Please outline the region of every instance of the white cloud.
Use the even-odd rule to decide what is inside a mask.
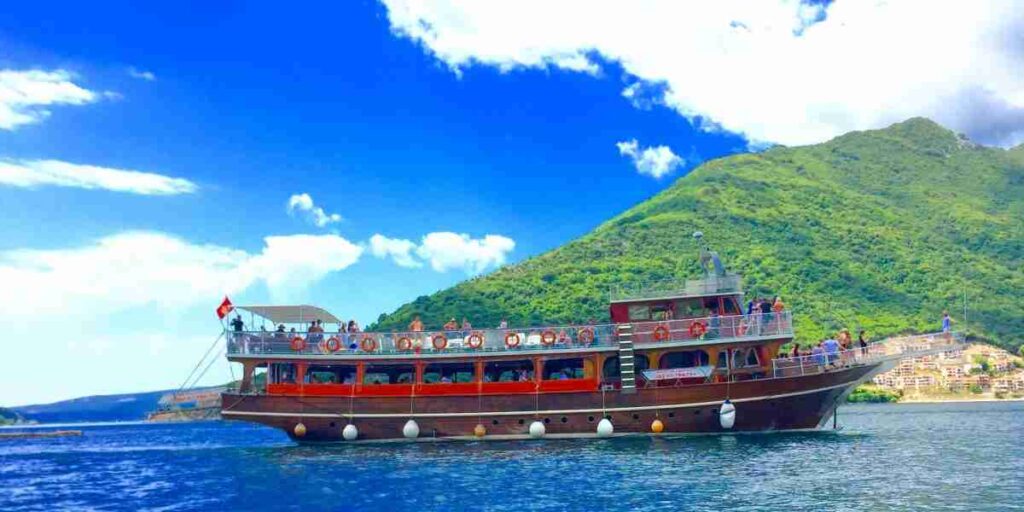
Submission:
[[[324,227],[332,223],[340,222],[343,218],[338,214],[334,213],[330,214],[326,213],[323,208],[316,206],[311,196],[307,193],[292,195],[289,199],[287,206],[287,210],[290,215],[300,214],[309,222],[318,227]]]
[[[432,232],[423,237],[420,244],[404,239],[392,239],[376,233],[370,240],[370,249],[372,254],[379,258],[391,258],[396,264],[406,267],[421,267],[427,261],[433,270],[443,272],[453,269],[462,269],[468,274],[478,274],[491,267],[498,267],[506,263],[507,255],[515,248],[515,243],[512,239],[499,235],[487,235],[480,239],[475,239],[466,234],[459,234],[451,232]]]
[[[97,101],[103,94],[88,90],[74,83],[72,74],[63,70],[48,71],[36,70],[20,71],[7,69],[0,71],[0,129],[12,130],[22,125],[37,122],[51,114],[45,107],[53,105],[81,105]]]
[[[197,185],[189,180],[145,172],[77,164],[54,160],[0,161],[0,185],[5,185],[28,188],[44,186],[56,186],[89,189],[100,189],[145,195],[168,195],[192,193],[198,189]]]
[[[658,179],[670,173],[676,168],[684,163],[683,159],[677,155],[667,146],[647,147],[641,151],[637,140],[633,139],[629,141],[620,142],[616,144],[621,155],[629,157],[640,174],[648,175]]]
[[[745,135],[750,141],[795,144],[815,143],[851,130],[877,128],[915,116],[926,116],[984,143],[1010,145],[1024,140],[1024,57],[1019,35],[1024,32],[1024,17],[1017,2],[872,2],[841,0],[826,7],[810,6],[796,0],[751,3],[733,0],[703,3],[660,1],[625,4],[610,2],[525,0],[509,3],[438,0],[430,1],[384,0],[393,31],[421,43],[425,49],[457,71],[477,63],[510,70],[521,67],[553,67],[593,73],[603,59],[617,62],[633,79],[648,84],[665,84],[656,102],[674,109],[706,129],[720,128]],[[623,91],[631,102],[637,90]]]
[[[416,248],[416,244],[410,240],[389,238],[379,234],[374,234],[369,241],[371,254],[379,258],[386,258],[390,257],[396,264],[403,267],[412,268],[420,267],[424,264],[414,258],[413,252]]]
[[[140,79],[146,81],[155,81],[156,77],[154,73],[150,71],[144,70],[140,70],[133,67],[129,67],[127,71],[128,75],[134,78]]]
[[[291,290],[303,288],[333,272],[347,268],[360,258],[363,248],[335,235],[309,235],[269,236],[264,239],[265,245],[259,254],[216,245],[196,245],[166,234],[150,232],[127,232],[106,237],[89,246],[58,249],[19,249],[0,252],[0,307],[8,317],[42,318],[50,314],[65,320],[70,316],[78,318],[112,315],[124,310],[152,305],[174,308],[217,302],[223,295],[238,293],[260,283],[266,284],[272,295],[288,295]]]

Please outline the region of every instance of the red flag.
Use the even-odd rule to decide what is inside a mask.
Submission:
[[[216,310],[216,313],[219,319],[223,320],[234,308],[233,305],[227,296],[225,296],[224,300]]]

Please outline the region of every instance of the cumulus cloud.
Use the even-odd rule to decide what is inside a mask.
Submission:
[[[603,60],[619,63],[631,79],[623,95],[636,104],[637,83],[665,85],[655,98],[644,96],[639,105],[663,104],[690,119],[707,120],[698,126],[738,133],[756,143],[805,144],[819,142],[851,130],[878,128],[914,116],[927,116],[980,142],[1007,146],[1024,141],[1024,53],[1020,50],[1024,21],[1015,2],[864,2],[841,0],[827,6],[811,5],[795,0],[750,3],[733,0],[705,3],[654,1],[627,5],[611,2],[525,0],[511,3],[446,0],[384,0],[393,32],[415,41],[454,70],[482,64],[508,70],[524,67],[553,67],[594,74]],[[993,130],[990,121],[994,116],[1000,125]]]
[[[637,140],[633,139],[629,141],[619,142],[617,144],[620,155],[629,157],[639,173],[658,179],[670,173],[685,162],[667,146],[647,147],[641,151]]]
[[[141,70],[130,66],[127,70],[128,75],[134,78],[146,81],[155,81],[156,77],[154,73],[150,71],[145,70]]]
[[[316,206],[311,196],[307,193],[292,195],[289,199],[287,206],[287,210],[290,215],[297,215],[301,216],[314,225],[318,227],[324,227],[330,224],[340,222],[342,219],[341,215],[335,213],[327,214],[323,208]]]
[[[146,172],[77,164],[54,160],[34,160],[8,161],[0,160],[0,185],[28,188],[47,186],[69,187],[87,189],[99,189],[144,195],[169,195],[193,193],[198,189],[197,185],[189,180]]]
[[[272,294],[287,295],[290,290],[303,288],[333,272],[347,268],[360,258],[363,248],[335,235],[309,235],[267,236],[262,252],[254,253],[218,245],[194,244],[166,234],[153,232],[126,232],[103,238],[88,246],[56,249],[17,249],[0,252],[0,306],[6,314],[38,318],[44,315],[56,315],[64,319],[71,315],[111,315],[123,310],[150,305],[178,308],[219,300],[223,295],[241,292],[257,284],[265,284]]]
[[[380,258],[386,258],[390,257],[396,264],[403,267],[412,268],[420,267],[424,264],[416,259],[413,253],[416,248],[416,244],[410,240],[389,238],[379,234],[374,234],[369,241],[370,251],[373,256]]]
[[[434,271],[443,272],[454,269],[462,269],[468,274],[478,274],[491,267],[498,267],[504,264],[508,254],[515,248],[515,242],[510,238],[499,235],[487,235],[480,239],[475,239],[466,234],[459,234],[452,232],[433,232],[423,236],[419,245],[407,239],[392,239],[376,233],[370,240],[370,252],[378,258],[391,258],[396,264],[406,267],[420,267],[426,261]]]
[[[48,105],[81,105],[94,102],[105,95],[84,88],[73,82],[73,74],[63,70],[48,71],[36,70],[0,70],[0,129],[13,130],[22,125],[38,122],[49,115]]]

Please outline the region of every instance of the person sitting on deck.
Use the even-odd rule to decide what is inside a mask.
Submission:
[[[834,365],[840,356],[841,345],[835,338],[829,338],[822,342],[823,347],[827,356],[828,364]]]
[[[450,320],[443,325],[443,329],[446,331],[454,331],[458,329],[458,325],[454,316]]]
[[[415,315],[411,323],[409,324],[408,328],[410,331],[417,332],[423,331],[424,327],[419,315]]]
[[[323,334],[324,330],[320,325],[320,320],[316,320],[311,323],[308,331],[310,336],[308,336],[310,343],[318,343],[323,340]]]
[[[450,377],[446,375],[443,375],[440,380],[440,383],[444,384],[448,384],[452,383],[452,381]]]

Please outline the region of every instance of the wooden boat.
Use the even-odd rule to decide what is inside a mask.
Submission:
[[[500,439],[616,436],[630,434],[749,432],[822,428],[855,386],[893,367],[900,358],[936,353],[962,341],[952,334],[922,335],[894,349],[881,344],[830,354],[791,358],[779,357],[781,347],[793,340],[793,318],[789,311],[745,315],[740,276],[726,273],[716,261],[716,270],[706,270],[703,278],[611,293],[609,324],[386,332],[323,332],[307,328],[314,319],[341,327],[342,321],[317,306],[245,306],[237,308],[251,316],[249,324],[270,323],[270,331],[226,331],[228,360],[242,364],[243,376],[239,390],[222,394],[222,418],[255,422],[279,428],[299,442],[367,441],[415,439]]]

